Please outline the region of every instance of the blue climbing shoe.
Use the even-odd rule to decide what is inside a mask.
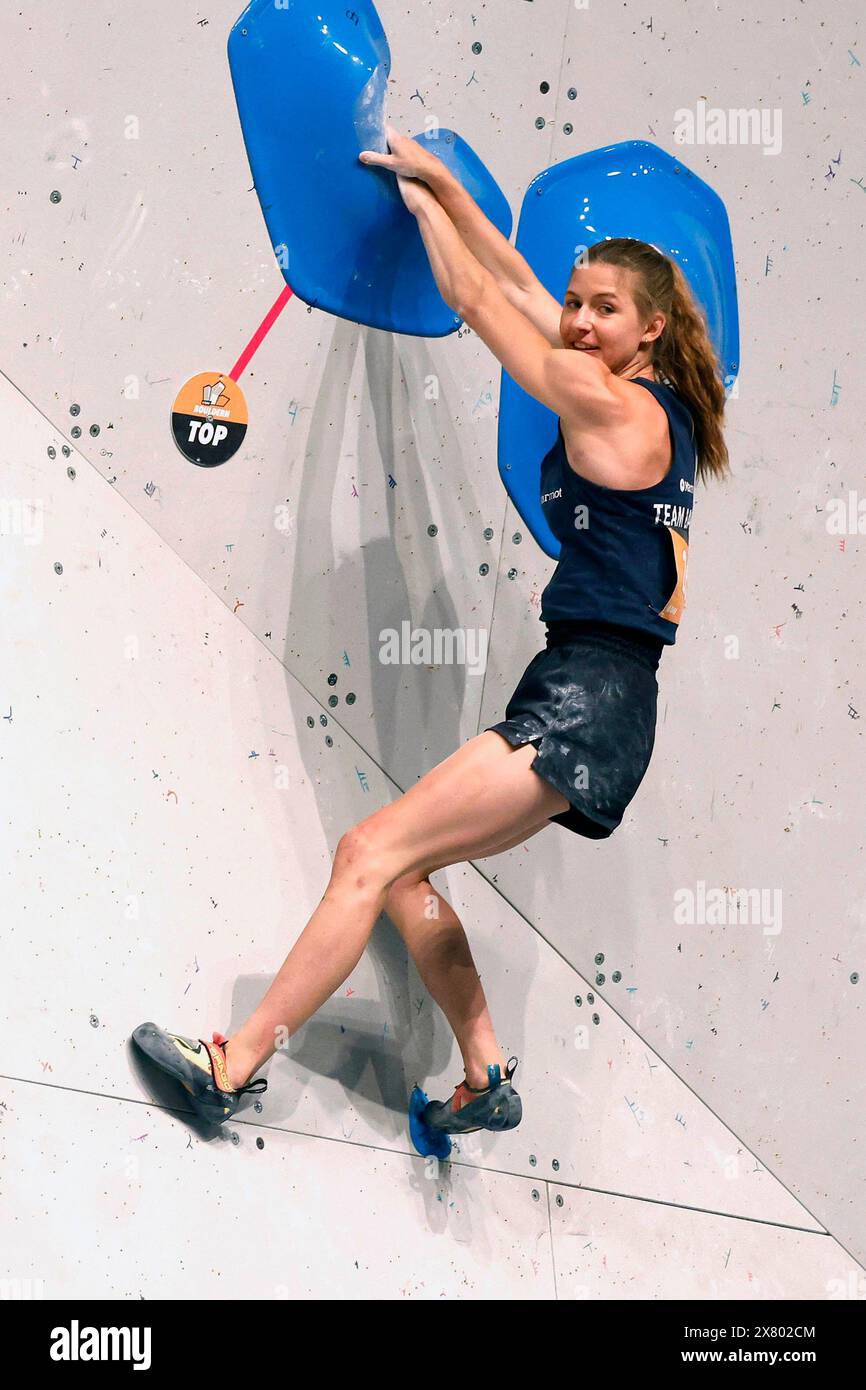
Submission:
[[[215,1031],[212,1043],[171,1033],[148,1021],[136,1028],[132,1035],[133,1042],[157,1066],[180,1082],[189,1095],[192,1106],[198,1116],[211,1124],[218,1125],[234,1115],[244,1093],[260,1094],[267,1089],[267,1079],[261,1078],[236,1090],[231,1089],[226,1065],[225,1046],[229,1040]]]
[[[449,1101],[428,1101],[423,1091],[416,1086],[410,1101],[410,1133],[417,1150],[425,1156],[448,1157],[451,1146],[447,1135],[473,1133],[483,1129],[498,1132],[516,1127],[522,1119],[522,1101],[510,1083],[519,1061],[516,1057],[508,1061],[504,1080],[498,1064],[487,1066],[489,1085],[485,1088],[472,1088],[464,1081],[456,1089]]]

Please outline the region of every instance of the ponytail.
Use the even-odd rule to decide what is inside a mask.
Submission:
[[[640,316],[648,321],[658,311],[665,316],[665,326],[660,336],[653,341],[651,362],[658,376],[668,382],[684,400],[694,419],[697,458],[697,476],[705,483],[710,476],[722,478],[730,475],[729,457],[722,430],[726,398],[719,361],[710,339],[705,313],[697,302],[679,265],[647,243],[629,238],[615,238],[593,244],[585,255],[586,263],[601,262],[621,267],[634,273],[633,297]]]

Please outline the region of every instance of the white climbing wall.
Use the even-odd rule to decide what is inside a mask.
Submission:
[[[289,302],[241,377],[250,419],[242,449],[218,469],[188,463],[171,439],[170,406],[189,376],[231,367],[283,288],[247,165],[224,49],[238,4],[155,0],[143,46],[139,8],[60,0],[3,14],[0,39],[11,54],[3,119],[0,380],[2,911],[0,1131],[0,1297],[38,1282],[46,1297],[827,1299],[860,1278],[866,1252],[863,1031],[864,538],[862,315],[864,32],[859,7],[662,1],[650,7],[509,0],[471,12],[437,1],[415,16],[387,0],[378,6],[392,49],[388,118],[412,135],[432,112],[479,151],[517,212],[531,177],[568,156],[632,137],[679,155],[726,200],[738,263],[742,369],[727,414],[733,479],[696,492],[688,606],[675,649],[662,656],[657,744],[648,776],[611,841],[595,845],[554,826],[507,854],[434,877],[466,925],[505,1054],[518,1056],[524,1122],[508,1135],[468,1135],[438,1172],[411,1148],[405,1110],[412,1084],[449,1095],[462,1070],[449,1030],[384,916],[351,979],[267,1066],[268,1094],[214,1136],[192,1124],[176,1088],[157,1093],[127,1040],[146,1018],[183,1033],[230,1032],[251,1012],[320,899],[338,838],[496,718],[543,636],[538,599],[552,568],[508,502],[496,470],[499,365],[473,333],[429,341],[374,331]],[[489,633],[488,668],[379,660],[382,631],[402,626]],[[766,140],[678,143],[677,111],[763,112]],[[226,1223],[208,1225],[198,1200],[205,1186],[220,1191]]]

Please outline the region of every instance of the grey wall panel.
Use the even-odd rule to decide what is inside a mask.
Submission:
[[[251,416],[244,447],[225,467],[205,471],[185,461],[170,438],[169,412],[176,390],[194,372],[231,365],[283,287],[251,183],[224,54],[233,7],[202,17],[187,2],[149,6],[150,47],[141,46],[141,12],[103,1],[7,15],[2,33],[13,60],[2,132],[4,314],[0,318],[8,729],[7,772],[18,792],[11,861],[14,960],[4,1007],[30,1009],[13,1030],[16,1074],[34,1082],[55,1066],[54,1084],[137,1101],[120,1049],[148,992],[172,1022],[188,991],[213,1028],[248,1011],[317,902],[339,836],[499,717],[524,665],[543,642],[538,598],[554,566],[529,539],[495,472],[499,365],[474,333],[427,341],[367,330],[290,301],[241,379]],[[442,876],[465,918],[536,1098],[561,1085],[581,1106],[534,1115],[535,1155],[567,1164],[568,1179],[655,1200],[721,1212],[724,1222],[778,1220],[795,1246],[758,1236],[769,1296],[799,1296],[837,1276],[814,1252],[823,1228],[853,1259],[865,1258],[863,1157],[857,1158],[856,1117],[863,1111],[863,654],[861,276],[864,200],[856,153],[864,115],[860,8],[807,6],[667,3],[652,9],[514,1],[477,16],[440,6],[419,19],[381,4],[394,58],[387,114],[410,134],[430,115],[462,133],[494,171],[516,214],[530,178],[557,160],[621,139],[650,138],[711,182],[727,203],[737,257],[743,366],[726,414],[733,478],[696,493],[687,607],[675,649],[661,660],[658,738],[651,768],[616,837],[591,846],[555,826],[506,856]],[[380,923],[357,985],[364,1005],[309,1026],[271,1089],[281,1125],[338,1139],[360,1070],[336,1045],[350,1016],[373,1077],[351,1114],[362,1144],[391,1147],[403,1163],[405,1082],[456,1080],[450,1035],[428,1001],[421,1038],[409,1025],[419,988],[390,923]],[[487,671],[444,663],[381,663],[381,632],[402,625],[489,632]],[[776,133],[769,142],[676,143],[676,111],[701,103],[764,114]],[[631,1084],[646,1050],[665,1097],[636,1101],[655,1121],[650,1137],[625,1146],[619,1092],[605,1090],[606,1045],[613,1038]],[[465,1161],[533,1178],[531,1136],[521,1127],[508,1142],[466,1144]],[[596,995],[603,1022],[586,1049],[572,1048],[574,995],[593,988],[599,951],[609,967]],[[734,1297],[710,1262],[695,1267],[690,1296]],[[577,1258],[564,1296],[613,1296]],[[388,1010],[399,1039],[369,1055]],[[20,518],[33,502],[42,530],[32,543]],[[725,920],[707,920],[705,894],[718,892]],[[59,1061],[31,1004],[64,1041]],[[725,1164],[741,1148],[753,1164],[728,1178]],[[101,1076],[108,1028],[116,1071]],[[843,500],[850,518],[841,532],[831,520]],[[670,1166],[688,1133],[688,1165]]]

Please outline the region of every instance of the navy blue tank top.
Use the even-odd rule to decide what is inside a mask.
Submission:
[[[604,626],[627,630],[660,652],[662,644],[673,644],[685,604],[688,543],[697,461],[692,414],[673,387],[638,376],[630,379],[651,392],[667,412],[673,457],[668,474],[655,486],[643,489],[614,489],[593,482],[576,473],[568,462],[560,423],[556,442],[541,463],[541,505],[551,530],[562,546],[558,564],[542,595],[540,619],[557,632]]]

